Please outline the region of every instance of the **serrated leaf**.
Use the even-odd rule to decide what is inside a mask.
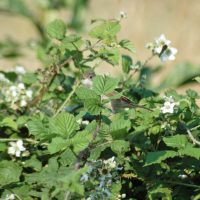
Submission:
[[[100,99],[100,96],[97,95],[96,92],[88,88],[84,87],[79,87],[76,91],[76,93],[79,99]]]
[[[110,145],[106,144],[105,145],[98,147],[95,148],[90,151],[90,157],[87,159],[90,161],[94,161],[98,159],[103,151]]]
[[[50,124],[50,128],[51,132],[56,134],[61,135],[64,137],[65,137],[69,138],[72,133],[78,129],[79,129],[79,126],[74,116],[73,115],[68,113],[62,112],[63,113],[59,113],[55,118],[51,119]]]
[[[3,160],[5,161],[0,162],[0,186],[2,186],[12,183],[17,182],[19,181],[19,177],[20,177],[22,169],[18,164],[13,162],[14,161],[9,161]]]
[[[75,155],[74,154],[71,149],[66,149],[60,156],[59,162],[60,162],[62,166],[65,166],[70,165],[74,163],[75,163],[76,159],[77,159]]]
[[[62,40],[61,47],[61,49],[65,49],[71,51],[75,51],[77,50],[82,46],[83,42],[81,39],[82,38],[75,35],[71,35],[66,37]]]
[[[118,154],[122,154],[128,151],[129,151],[129,145],[130,147],[129,142],[122,140],[116,140],[111,143],[111,147],[112,151]]]
[[[78,153],[83,150],[88,146],[92,139],[92,133],[87,131],[83,131],[81,132],[77,132],[75,136],[71,139],[70,140],[71,145],[73,146],[73,151],[74,149],[75,153]]]
[[[121,40],[119,44],[122,48],[129,50],[130,52],[135,53],[135,49],[133,43],[132,45],[131,41],[124,39],[125,40]]]
[[[69,141],[67,141],[67,140],[60,137],[55,137],[57,138],[53,138],[51,142],[48,146],[48,151],[51,153],[49,154],[53,154],[63,150],[67,148],[69,143]]]
[[[179,134],[172,136],[168,137],[164,137],[163,140],[166,145],[170,147],[181,149],[181,148],[185,148],[186,144],[187,146],[188,141],[186,135],[180,135]]]
[[[123,72],[125,72],[127,74],[130,72],[132,64],[133,64],[131,57],[126,55],[123,55],[122,58],[122,66]]]
[[[187,146],[183,149],[181,149],[177,152],[181,155],[186,155],[192,157],[193,157],[199,160],[200,158],[200,148],[195,148],[189,145]]]
[[[24,167],[28,167],[32,168],[37,171],[40,171],[42,168],[42,164],[36,157],[36,155],[33,155],[28,161],[27,159],[24,165]]]
[[[102,107],[100,99],[85,99],[84,104],[85,109],[91,114],[94,115],[99,115],[101,113],[102,109]]]
[[[103,22],[99,25],[98,25],[91,30],[89,34],[91,34],[89,35],[95,38],[102,39],[106,39],[110,38],[115,37],[118,32],[119,32],[121,27],[120,26],[119,22],[117,21],[105,21],[107,22]]]
[[[104,48],[99,51],[100,58],[104,60],[112,65],[118,65],[119,63],[120,53],[118,48],[116,47],[112,47],[114,48],[106,49]]]
[[[112,92],[117,86],[119,82],[119,79],[115,78],[113,78],[105,76],[102,76],[98,75],[100,76],[95,76],[93,79],[93,90],[99,95],[106,94]]]
[[[35,121],[31,121],[27,123],[27,124],[30,134],[34,135],[37,138],[35,139],[39,139],[41,140],[45,138],[49,135],[49,131],[47,127],[45,127],[45,125],[39,120],[33,120]]]
[[[12,118],[8,117],[4,118],[0,123],[0,127],[9,127],[13,129],[13,130],[17,130],[17,124]]]
[[[112,121],[112,123],[111,123],[109,128],[109,132],[115,140],[116,139],[120,139],[125,138],[127,133],[129,132],[127,131],[131,128],[131,124],[130,120],[124,119],[120,119]]]
[[[66,31],[66,27],[65,23],[61,20],[57,20],[59,19],[55,20],[49,23],[47,27],[47,32],[49,36],[56,39],[61,40],[64,38]]]
[[[154,164],[158,164],[160,163],[168,158],[172,158],[179,155],[176,153],[178,152],[172,151],[162,150],[164,151],[149,152],[146,157],[146,161],[144,166],[148,166]]]

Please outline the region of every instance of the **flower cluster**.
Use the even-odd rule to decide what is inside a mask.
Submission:
[[[15,195],[13,194],[7,194],[4,200],[14,200],[15,199]]]
[[[114,156],[111,158],[103,161],[103,162],[105,166],[105,168],[109,169],[113,169],[116,168],[116,164],[117,166],[115,159],[114,161]]]
[[[175,109],[175,106],[179,105],[179,103],[174,101],[173,97],[172,96],[168,97],[165,96],[164,98],[165,100],[164,104],[161,108],[161,112],[164,114],[169,113],[173,114]]]
[[[171,47],[171,41],[166,39],[165,35],[163,34],[161,35],[153,41],[155,42],[149,43],[147,44],[146,47],[151,50],[154,55],[158,55],[162,62],[164,62],[168,60],[175,60],[175,56],[177,53],[177,49],[173,47]]]
[[[89,192],[86,199],[89,200],[99,199],[100,198],[105,199],[110,198],[112,194],[111,189],[112,191],[112,185],[118,181],[119,177],[119,173],[122,168],[118,167],[118,166],[115,160],[114,161],[115,157],[113,157],[106,160],[101,160],[93,161],[92,163],[88,163],[89,170],[84,174],[82,175],[80,180],[86,185],[86,189],[88,184],[88,191],[92,191],[96,190],[93,193]],[[116,197],[117,199],[121,199],[125,198],[125,194],[120,195],[119,193]],[[96,185],[95,183],[95,188],[90,188],[91,184],[95,179]]]
[[[19,83],[16,85],[12,85],[8,87],[3,88],[3,93],[5,97],[5,101],[11,103],[11,106],[13,109],[19,106],[22,107],[26,107],[28,102],[31,100],[32,100],[33,91],[29,89],[30,90],[26,90],[24,83]]]
[[[0,73],[0,83],[9,83],[10,82],[5,76],[3,73]]]
[[[26,149],[23,145],[23,141],[21,140],[16,141],[18,142],[12,142],[8,143],[10,144],[10,147],[8,147],[8,154],[13,155],[17,157],[20,157],[22,152],[25,152],[26,150]]]

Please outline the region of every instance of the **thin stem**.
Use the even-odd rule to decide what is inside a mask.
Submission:
[[[1,137],[0,142],[11,142],[21,140],[34,144],[39,144],[40,142],[39,141],[27,138],[19,138],[21,139],[17,138],[2,138]],[[41,143],[42,145],[46,145],[47,147],[48,143]]]
[[[187,127],[186,130],[190,139],[192,140],[193,144],[195,144],[200,145],[200,141],[199,141],[196,139],[194,137],[191,132]]]
[[[53,117],[56,117],[59,113],[60,112],[64,109],[65,105],[68,103],[75,92],[77,88],[80,84],[80,81],[77,81],[77,82],[74,86],[72,90],[66,99],[63,103],[58,109],[54,115]]]
[[[200,186],[198,185],[191,184],[183,183],[175,181],[164,181],[167,183],[175,184],[184,186],[189,187],[197,188],[200,189]]]

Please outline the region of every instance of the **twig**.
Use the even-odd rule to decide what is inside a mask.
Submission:
[[[54,115],[53,117],[55,117],[59,114],[60,110],[61,112],[67,103],[68,103],[75,92],[77,88],[80,84],[80,81],[76,81],[78,82],[74,85],[72,90],[66,99],[63,103],[58,109]]]
[[[190,130],[186,127],[186,130],[190,139],[192,140],[193,144],[195,144],[200,145],[200,141],[199,141],[196,139],[195,139]]]
[[[62,67],[63,67],[68,63],[70,62],[71,58],[70,56],[70,58],[66,60],[62,63],[59,65],[58,70],[54,70],[53,74],[50,78],[48,83],[43,85],[41,89],[39,90],[39,94],[30,102],[29,107],[32,106],[37,105],[42,99],[44,95],[48,90],[50,86],[54,80],[57,74],[58,74]],[[53,70],[56,66],[52,66]]]

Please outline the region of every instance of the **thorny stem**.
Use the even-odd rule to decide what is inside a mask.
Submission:
[[[39,91],[39,93],[33,100],[30,104],[29,106],[33,106],[38,104],[42,99],[44,95],[48,90],[50,86],[54,80],[56,76],[62,67],[63,67],[68,63],[70,62],[71,58],[69,58],[59,65],[58,70],[57,72],[56,68],[53,73],[53,74],[49,80],[49,82],[48,83],[43,85]],[[53,69],[55,67],[54,65]]]
[[[64,109],[65,105],[68,103],[75,92],[77,88],[80,84],[80,81],[76,81],[78,82],[74,85],[72,90],[66,99],[63,103],[58,109],[54,115],[53,117],[56,117],[59,113],[60,112]]]

